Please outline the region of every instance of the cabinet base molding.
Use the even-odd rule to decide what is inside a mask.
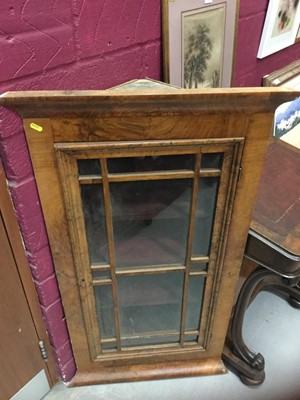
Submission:
[[[200,361],[193,361],[166,363],[159,363],[128,366],[110,368],[106,368],[102,370],[82,372],[77,372],[72,380],[68,385],[70,387],[85,385],[102,384],[122,382],[133,381],[138,381],[184,377],[200,376],[222,374],[228,373],[221,359],[217,358],[213,358]]]

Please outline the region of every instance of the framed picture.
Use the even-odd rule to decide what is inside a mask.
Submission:
[[[300,90],[300,61],[298,60],[282,68],[267,75],[263,79],[263,86],[286,86],[291,87],[295,89]]]
[[[274,136],[296,147],[300,148],[300,98],[297,98],[291,102],[284,103],[277,108],[275,113],[274,130]],[[263,86],[269,86],[279,87],[286,86],[300,91],[300,61],[298,60],[263,77]]]
[[[186,88],[213,87],[231,87],[234,42],[235,36],[236,8],[236,0],[163,0],[163,36],[164,58],[164,80],[173,85]]]
[[[297,35],[300,21],[300,0],[270,0],[269,3],[261,39],[257,56],[260,59],[265,57],[291,45],[294,43]]]
[[[300,40],[300,25],[299,25],[296,36],[296,38],[295,42],[299,42]]]
[[[298,98],[293,101],[285,103],[279,106],[275,112],[274,131],[274,136],[295,147],[300,148],[300,98]]]

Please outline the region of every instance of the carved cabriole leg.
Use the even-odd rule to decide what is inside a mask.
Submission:
[[[258,293],[264,285],[265,280],[274,275],[267,270],[258,268],[248,278],[241,289],[236,305],[231,328],[231,338],[234,352],[244,361],[253,368],[261,370],[264,368],[264,360],[261,354],[257,354],[248,348],[245,343],[242,334],[242,330],[245,313],[250,303],[252,302],[254,293]]]
[[[293,278],[283,278],[283,281],[285,285],[278,288],[281,291],[289,296],[288,300],[290,305],[294,307],[295,308],[300,309],[300,272],[299,275]]]
[[[257,385],[263,382],[264,378],[264,358],[260,353],[256,353],[248,348],[243,340],[242,329],[245,313],[247,308],[251,303],[257,294],[262,290],[269,290],[282,292],[288,295],[293,306],[297,307],[300,303],[299,277],[289,279],[284,278],[268,269],[262,268],[257,268],[246,280],[240,292],[236,305],[231,325],[231,342],[229,345],[232,351],[227,348],[224,357],[227,362],[240,372],[242,381],[246,384]]]
[[[295,298],[294,296],[290,296],[289,301],[289,302],[291,305],[292,306],[295,308],[296,308],[300,309],[300,300]],[[300,290],[299,291],[300,293]]]

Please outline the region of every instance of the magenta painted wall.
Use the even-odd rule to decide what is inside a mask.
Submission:
[[[161,35],[160,0],[92,0],[88,1],[80,0],[7,0],[0,3],[0,93],[11,90],[84,89],[104,89],[133,79],[147,76],[156,79],[161,79]],[[75,366],[50,252],[42,214],[20,117],[2,108],[0,112],[0,152],[24,241],[28,258],[38,293],[41,306],[60,375],[65,381],[69,381],[75,373]]]
[[[104,89],[137,78],[150,77],[154,79],[162,79],[160,0],[7,0],[0,3],[0,93],[10,90],[86,89]],[[0,112],[0,152],[24,241],[28,258],[38,294],[47,329],[54,352],[60,376],[67,382],[71,379],[75,371],[75,366],[56,279],[33,173],[21,121],[17,115],[2,108]],[[268,0],[241,0],[234,80],[235,86],[248,86],[261,85],[262,76],[300,57],[300,45],[296,45],[260,61],[256,59],[257,50]]]

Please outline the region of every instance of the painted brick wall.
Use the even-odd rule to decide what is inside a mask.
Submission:
[[[132,79],[148,76],[154,79],[161,79],[161,33],[160,0],[7,0],[0,2],[0,93],[10,90],[90,89],[104,89]],[[70,380],[76,371],[50,252],[42,214],[24,134],[20,119],[16,114],[0,108],[0,153],[5,169],[25,245],[28,258],[38,293],[47,328],[57,361],[58,371],[65,381]],[[268,0],[241,0],[234,80],[235,86],[250,86],[261,85],[262,76],[299,57],[299,44],[259,61],[256,56]]]
[[[154,79],[161,79],[161,67],[160,0],[91,0],[87,2],[83,0],[9,0],[0,2],[0,93],[10,90],[90,89],[104,89],[132,79],[148,76]],[[59,373],[65,381],[70,381],[75,371],[75,366],[56,279],[33,173],[21,121],[17,115],[2,108],[0,112],[0,152],[15,207],[34,281],[36,285],[44,317],[56,359]]]
[[[233,82],[234,86],[261,86],[263,76],[283,67],[288,64],[300,58],[300,43],[295,44],[287,48],[260,60],[256,58],[258,50],[265,17],[269,1],[267,0],[240,0],[240,7],[238,28],[236,48],[236,60],[234,70],[234,77]]]

